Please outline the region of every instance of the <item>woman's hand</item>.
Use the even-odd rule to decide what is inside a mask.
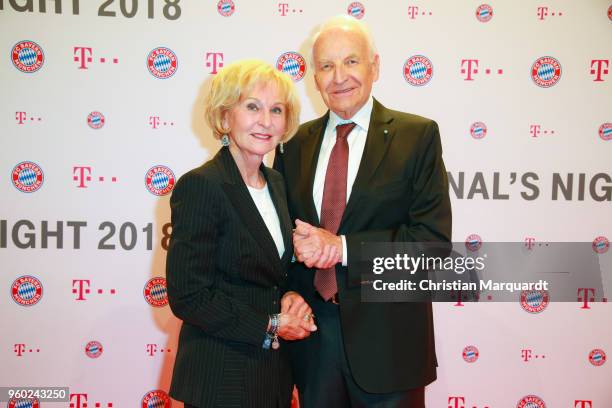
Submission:
[[[285,294],[281,300],[281,312],[278,335],[285,340],[298,340],[309,336],[311,332],[318,330],[313,321],[312,309],[297,292],[291,291]]]
[[[280,314],[278,336],[286,340],[299,340],[308,337],[312,331],[318,330],[316,326],[313,322],[311,318],[307,320],[303,317],[292,314],[282,313]]]

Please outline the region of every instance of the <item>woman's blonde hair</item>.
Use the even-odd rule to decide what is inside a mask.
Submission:
[[[288,75],[275,69],[268,63],[258,60],[241,60],[232,63],[221,69],[213,80],[211,88],[205,100],[205,117],[215,137],[219,139],[231,130],[223,128],[223,121],[225,113],[230,110],[257,85],[268,84],[275,85],[285,105],[285,113],[287,129],[281,140],[285,141],[296,132],[299,125],[300,103],[298,95],[292,80]]]

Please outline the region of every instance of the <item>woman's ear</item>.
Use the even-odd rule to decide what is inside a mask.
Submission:
[[[226,133],[229,132],[230,128],[229,123],[229,110],[227,110],[223,112],[222,117],[222,123],[221,123],[224,130],[226,130]]]

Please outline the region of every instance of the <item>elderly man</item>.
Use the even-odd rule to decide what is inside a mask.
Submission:
[[[402,242],[451,241],[451,210],[438,126],[434,121],[414,115],[387,109],[371,96],[372,86],[379,76],[379,58],[370,34],[364,24],[347,15],[329,20],[313,37],[313,63],[316,86],[329,110],[323,117],[303,124],[293,139],[276,152],[275,166],[285,177],[290,212],[297,225],[293,236],[297,261],[290,272],[291,288],[299,292],[312,307],[319,330],[305,340],[291,344],[295,376],[302,407],[424,407],[424,386],[435,380],[437,366],[431,303],[362,303],[361,296],[361,279],[357,264],[361,244],[365,242]],[[293,292],[287,292],[282,301],[282,310],[287,311],[297,308],[302,300]]]

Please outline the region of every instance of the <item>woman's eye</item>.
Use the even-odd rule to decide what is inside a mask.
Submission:
[[[280,114],[282,113],[282,109],[280,107],[276,107],[272,109],[272,112],[276,114]]]
[[[247,106],[247,109],[253,111],[257,111],[258,109],[257,105],[253,103],[249,103]]]

